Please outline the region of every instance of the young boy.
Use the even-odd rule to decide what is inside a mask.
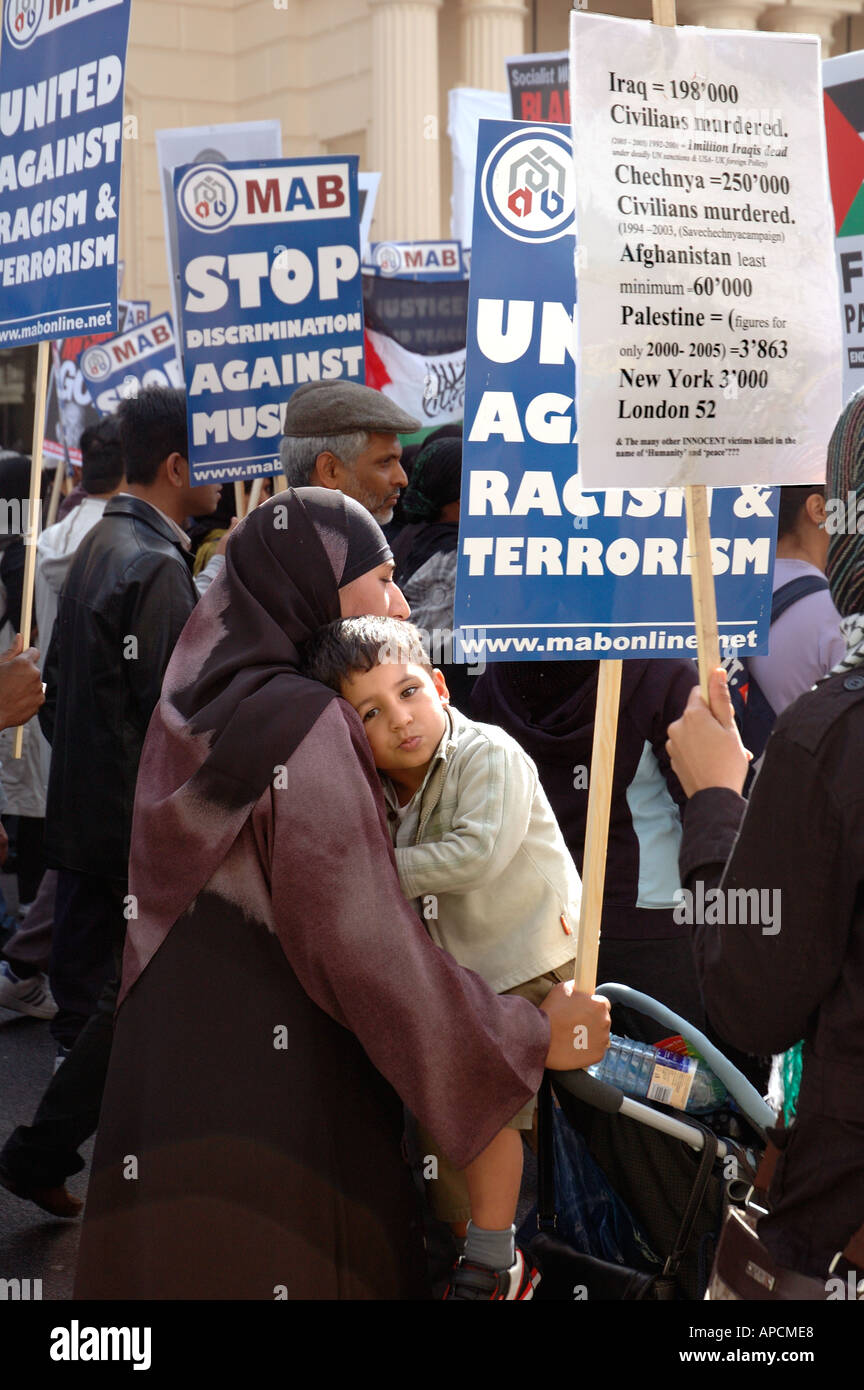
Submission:
[[[417,629],[402,620],[362,617],[332,622],[308,645],[305,673],[338,691],[358,711],[382,782],[401,885],[407,897],[421,900],[420,911],[433,940],[463,965],[478,972],[495,992],[518,994],[539,1005],[556,983],[573,977],[573,932],[579,913],[582,886],[532,762],[513,739],[497,727],[476,723],[452,708],[442,673],[430,665]],[[437,1177],[432,1190],[435,1213],[465,1239],[464,1253],[454,1268],[446,1298],[531,1299],[538,1277],[514,1246],[514,1220],[522,1176],[522,1132],[532,1128],[536,1099],[523,1108],[464,1171],[455,1170],[421,1127],[422,1153],[437,1157]]]

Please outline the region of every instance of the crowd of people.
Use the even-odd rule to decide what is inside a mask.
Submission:
[[[23,536],[4,536],[0,557],[0,775],[19,905],[3,908],[0,1008],[47,1020],[57,1057],[32,1121],[1,1137],[0,1185],[54,1217],[77,1218],[84,1204],[66,1188],[88,1136],[97,1134],[80,1244],[75,1296],[86,1298],[420,1298],[528,1300],[540,1275],[514,1235],[542,1073],[586,1068],[604,1057],[610,1036],[610,1003],[573,987],[599,662],[493,662],[480,675],[430,655],[429,636],[452,631],[461,479],[461,428],[442,428],[403,454],[400,438],[420,425],[381,393],[339,380],[298,387],[287,405],[281,453],[285,484],[237,522],[233,490],[191,481],[183,391],[146,387],[81,437],[81,481],[37,542],[34,647],[21,650]],[[864,825],[857,788],[856,738],[864,720],[864,537],[826,531],[826,496],[864,495],[864,395],[846,406],[828,448],[826,484],[782,489],[770,653],[713,673],[708,707],[689,660],[624,662],[601,925],[599,976],[646,992],[710,1035],[762,1089],[787,1077],[771,1148],[779,1154],[758,1236],[778,1267],[819,1285],[838,1254],[864,1269],[864,1108]],[[700,889],[779,891],[783,928],[681,921],[681,893]],[[616,1005],[614,1032],[655,1044],[669,1029]],[[29,460],[0,454],[0,494],[27,497]],[[429,1253],[436,1221],[449,1269],[441,1280]],[[11,737],[24,724],[24,757],[14,759]]]

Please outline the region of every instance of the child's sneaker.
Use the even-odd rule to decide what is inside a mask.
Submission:
[[[0,965],[0,1007],[29,1015],[36,1018],[45,1019],[52,1019],[57,1014],[57,1006],[51,994],[47,979],[44,974],[40,973],[20,980],[5,960]]]
[[[517,1247],[515,1262],[509,1269],[496,1271],[483,1266],[467,1262],[463,1256],[454,1266],[449,1285],[444,1295],[444,1300],[516,1300],[523,1301],[533,1298],[534,1290],[540,1281],[540,1276],[536,1268],[528,1265],[522,1252]]]

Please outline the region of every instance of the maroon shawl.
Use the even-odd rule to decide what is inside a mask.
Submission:
[[[176,922],[222,862],[261,795],[336,695],[300,674],[301,646],[319,627],[340,617],[339,587],[391,557],[383,534],[365,509],[339,492],[318,487],[281,492],[249,514],[232,535],[224,568],[197,605],[181,635],[167,669],[161,697],[150,724],[139,767],[130,854],[130,891],[136,908],[127,933],[121,1002]],[[184,855],[167,863],[161,849],[167,838],[184,846]]]

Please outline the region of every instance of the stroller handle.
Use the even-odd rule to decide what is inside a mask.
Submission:
[[[673,1028],[697,1048],[700,1055],[723,1084],[752,1124],[761,1132],[777,1123],[777,1116],[747,1079],[702,1032],[657,1000],[625,985],[614,983],[597,985],[594,993],[606,996],[610,1001],[622,1003],[662,1024]]]
[[[582,1068],[566,1072],[555,1072],[551,1074],[554,1082],[561,1086],[575,1098],[588,1104],[597,1109],[610,1114],[617,1114],[621,1109],[624,1098],[623,1092],[615,1086],[599,1080]]]
[[[701,1125],[660,1112],[627,1096],[614,1086],[598,1080],[581,1068],[565,1072],[549,1072],[554,1086],[562,1088],[575,1098],[601,1111],[612,1114],[619,1113],[657,1131],[670,1135],[700,1152],[705,1144],[705,1134]],[[727,1145],[718,1138],[716,1156],[722,1159],[727,1155]]]

